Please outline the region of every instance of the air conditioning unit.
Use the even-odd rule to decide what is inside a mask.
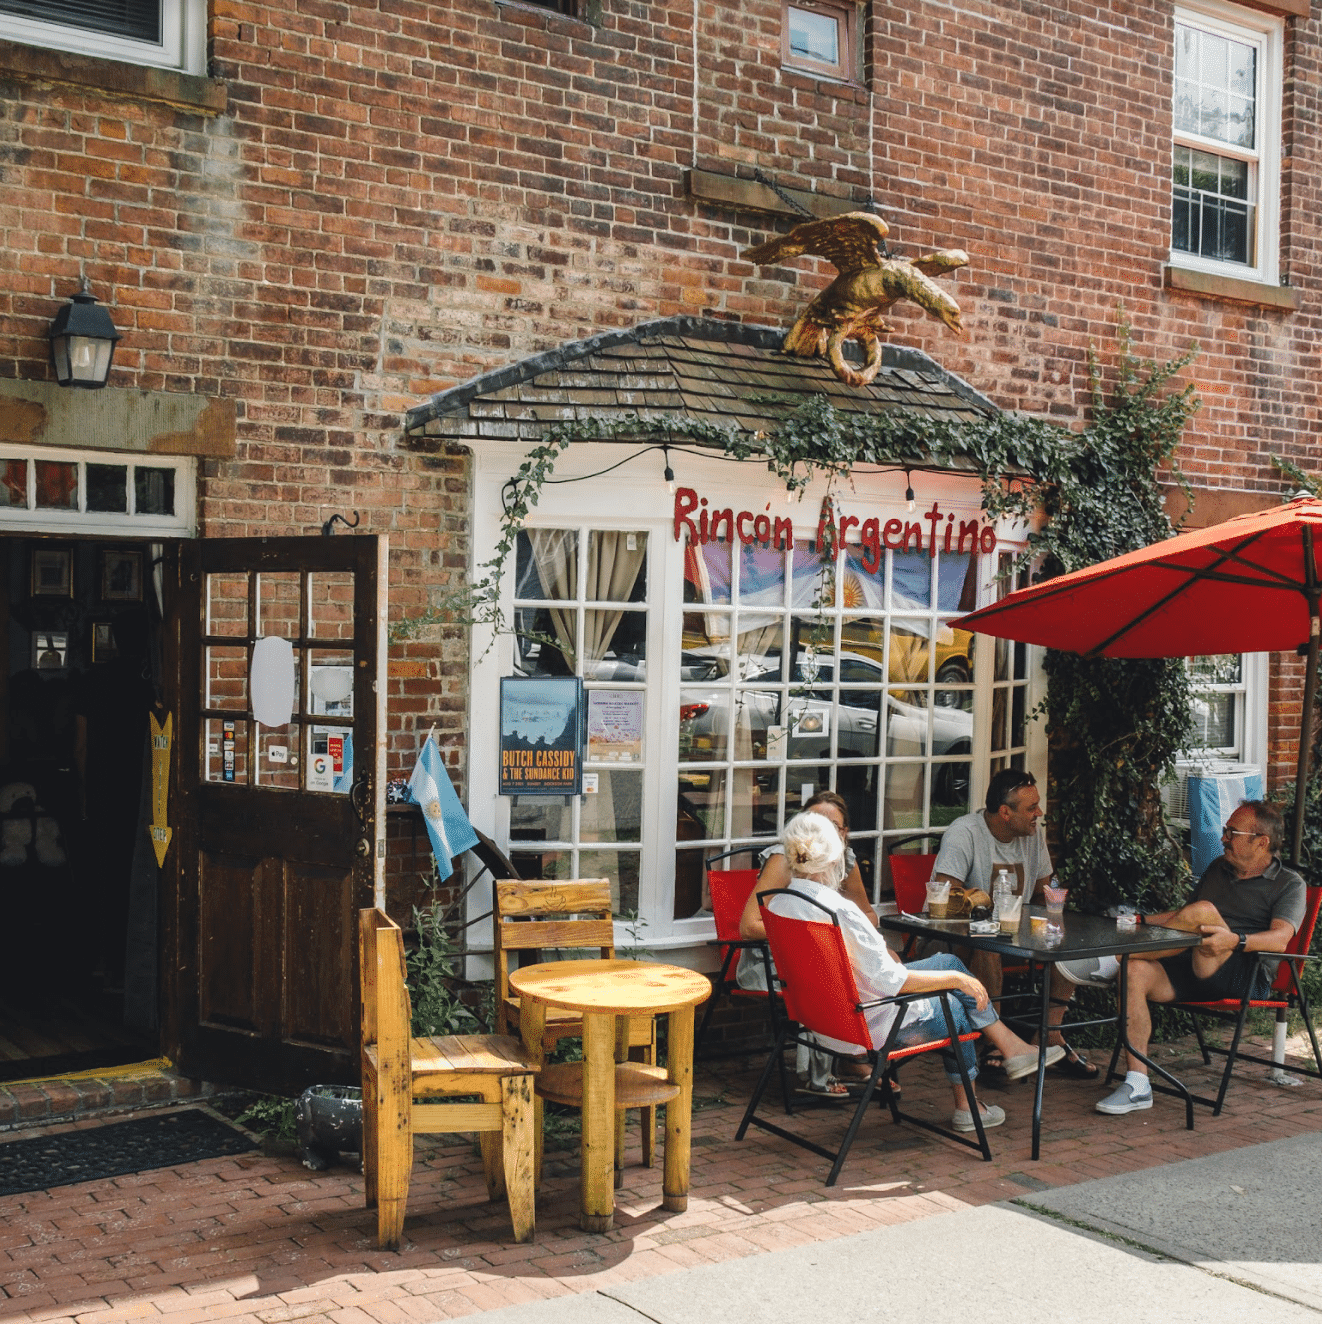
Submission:
[[[1209,757],[1205,758],[1176,761],[1172,776],[1160,786],[1160,790],[1163,806],[1167,819],[1173,827],[1184,829],[1189,828],[1188,780],[1191,775],[1209,777],[1222,776],[1249,776],[1259,771],[1255,766],[1233,760]]]

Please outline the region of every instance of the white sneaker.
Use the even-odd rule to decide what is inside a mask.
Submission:
[[[1068,980],[1077,985],[1087,984],[1108,985],[1114,982],[1118,969],[1104,975],[1098,972],[1105,958],[1093,957],[1083,959],[1056,963],[1055,968]]]
[[[994,1105],[981,1104],[980,1109],[982,1124],[984,1129],[1000,1126],[1006,1121],[1006,1115],[1002,1109]],[[956,1109],[953,1114],[951,1123],[952,1129],[958,1132],[974,1132],[976,1129],[971,1109]]]
[[[1151,1089],[1142,1094],[1138,1094],[1129,1082],[1125,1081],[1111,1094],[1096,1103],[1095,1110],[1101,1113],[1111,1115],[1121,1115],[1140,1110],[1150,1109],[1154,1104]]]

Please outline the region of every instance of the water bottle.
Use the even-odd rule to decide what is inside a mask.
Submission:
[[[1002,912],[1008,899],[1013,896],[1014,888],[1014,876],[1008,868],[1002,867],[997,870],[993,883],[992,893],[993,907],[993,918],[999,924]]]

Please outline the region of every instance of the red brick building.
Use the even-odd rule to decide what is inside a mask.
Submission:
[[[373,894],[409,895],[409,827],[384,840],[383,780],[404,775],[433,723],[476,823],[534,868],[608,872],[647,922],[643,941],[692,960],[711,929],[683,857],[772,836],[807,786],[848,785],[874,870],[889,839],[940,825],[983,786],[993,758],[1044,759],[1040,737],[1022,721],[1037,686],[1030,658],[997,666],[951,641],[943,618],[990,587],[966,563],[900,549],[833,606],[835,673],[788,639],[806,611],[794,549],[686,555],[663,470],[732,515],[781,502],[761,466],[594,443],[575,445],[524,536],[510,588],[547,641],[540,657],[445,624],[382,641],[377,626],[423,616],[491,555],[502,483],[548,418],[695,407],[694,364],[735,423],[779,359],[772,341],[831,274],[815,259],[755,268],[738,255],[801,218],[875,206],[904,252],[964,248],[970,264],[941,281],[961,304],[966,340],[899,304],[894,355],[861,407],[1001,407],[1077,422],[1085,411],[1089,346],[1108,354],[1122,305],[1141,356],[1162,360],[1200,344],[1190,375],[1204,400],[1182,454],[1202,523],[1277,500],[1288,489],[1270,454],[1312,467],[1318,414],[1319,36],[1307,0],[1141,6],[856,3],[423,0],[150,3],[105,20],[80,3],[0,3],[0,459],[7,475],[0,517],[9,583],[7,714],[1,755],[14,823],[55,818],[71,844],[61,865],[20,848],[36,933],[54,924],[47,870],[82,870],[80,738],[138,760],[96,717],[120,615],[152,626],[155,695],[175,717],[165,868],[119,862],[113,906],[87,886],[91,967],[108,965],[102,935],[130,932],[127,998],[164,1011],[158,1042],[200,1070],[292,1081],[343,1057],[352,1036],[352,909]],[[640,745],[596,769],[598,794],[535,802],[496,794],[496,680],[550,668],[617,691]],[[1206,711],[1211,746],[1289,776],[1298,669],[1273,657],[1224,670]],[[48,327],[84,276],[121,334],[104,391],[56,385]],[[976,484],[966,476],[860,474],[843,508],[906,519],[905,486],[963,520],[977,517]],[[249,645],[276,633],[292,638],[296,725],[287,736],[254,721],[245,684]],[[647,574],[593,598],[584,585],[606,536],[647,534]],[[817,747],[791,701],[805,683],[820,689]],[[813,537],[821,489],[794,508],[795,542]],[[799,361],[791,391],[844,388]],[[907,687],[883,741],[879,714],[898,677]],[[337,512],[361,522],[322,545],[321,525]],[[389,536],[380,571],[362,535]],[[627,467],[594,479],[607,451]],[[311,539],[243,547],[223,539]]]

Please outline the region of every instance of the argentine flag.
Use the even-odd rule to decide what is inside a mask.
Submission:
[[[453,788],[436,742],[428,735],[409,780],[409,790],[413,802],[421,806],[440,878],[444,882],[453,872],[452,860],[478,844],[478,838]]]

